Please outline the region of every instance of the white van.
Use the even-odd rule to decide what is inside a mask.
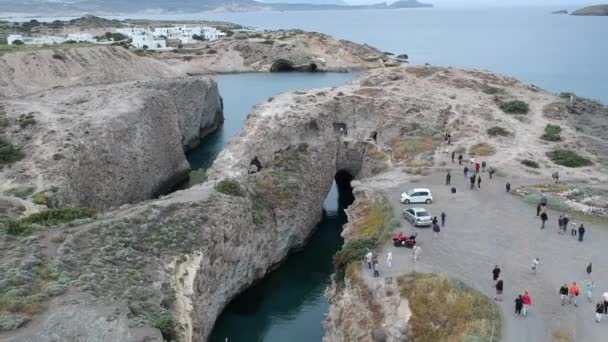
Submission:
[[[421,188],[416,188],[401,194],[400,202],[405,204],[416,203],[423,203],[430,204],[433,200],[431,192],[429,189]]]

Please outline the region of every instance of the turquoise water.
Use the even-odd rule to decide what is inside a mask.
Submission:
[[[342,191],[339,195],[338,188],[335,183],[324,204],[325,214],[305,249],[289,257],[286,262],[266,277],[257,285],[249,289],[232,301],[219,318],[209,341],[225,342],[226,337],[230,342],[277,341],[320,341],[323,335],[322,322],[328,306],[323,294],[332,272],[332,257],[342,244],[340,235],[343,225],[346,221],[343,210],[352,200],[352,195],[346,186],[339,187]],[[242,128],[248,114],[254,105],[280,93],[292,90],[333,86],[346,83],[352,79],[353,74],[340,73],[285,73],[283,74],[255,74],[223,75],[215,77],[224,101],[225,124],[217,132],[203,139],[200,146],[189,154],[188,158],[193,168],[208,168],[228,141]]]
[[[583,17],[549,14],[555,10],[576,8],[561,7],[509,8],[445,8],[423,9],[344,11],[224,13],[203,13],[184,15],[137,15],[157,19],[198,19],[223,20],[263,29],[296,28],[330,34],[338,38],[369,44],[380,49],[398,54],[407,53],[412,63],[418,64],[429,63],[437,65],[485,69],[513,76],[555,92],[573,91],[582,96],[599,99],[608,104],[608,45],[605,40],[608,29],[608,17]]]
[[[247,115],[255,105],[264,101],[273,96],[287,91],[336,86],[352,81],[353,74],[345,73],[291,73],[271,74],[253,73],[251,74],[238,74],[220,75],[214,77],[218,84],[220,93],[223,98],[225,122],[219,130],[203,139],[199,147],[189,153],[188,159],[193,169],[210,167],[216,157],[231,137],[237,134],[244,125]]]
[[[333,272],[332,257],[340,248],[343,242],[341,236],[342,226],[346,221],[344,210],[352,201],[352,194],[347,186],[338,187],[335,182],[324,204],[324,217],[306,246],[303,250],[290,256],[280,267],[264,278],[261,282],[250,288],[233,300],[218,319],[209,340],[211,342],[250,342],[263,341],[276,342],[321,341],[323,334],[322,322],[328,309],[328,304],[324,297],[324,292],[329,282],[329,275]]]

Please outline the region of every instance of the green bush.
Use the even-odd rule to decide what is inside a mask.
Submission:
[[[210,49],[206,52],[209,54],[216,54],[217,52],[217,51],[213,49]]]
[[[541,136],[541,139],[554,142],[555,141],[560,141],[561,139],[560,132],[561,134],[561,127],[557,125],[547,124],[544,130],[545,133]]]
[[[24,223],[18,220],[8,220],[3,224],[5,232],[10,235],[16,236],[20,236],[29,235],[33,229],[30,225]]]
[[[207,173],[206,169],[197,169],[190,171],[189,176],[189,187],[191,187],[195,185],[204,183],[207,179]]]
[[[243,196],[242,190],[239,183],[236,180],[232,179],[224,179],[215,185],[215,190],[219,192],[227,195],[236,196]]]
[[[96,214],[95,210],[88,208],[55,208],[28,216],[20,220],[22,223],[31,224],[38,224],[46,226],[53,226],[69,222],[77,219],[90,218],[95,216]]]
[[[336,269],[344,269],[350,263],[356,261],[362,261],[365,255],[376,246],[376,242],[374,238],[359,238],[351,241],[344,245],[341,250],[337,252],[334,256],[334,265]]]
[[[593,164],[590,160],[579,155],[575,151],[559,149],[549,152],[547,152],[547,156],[556,164],[568,167],[581,167],[591,165]]]
[[[503,128],[498,126],[493,126],[487,130],[487,134],[493,137],[498,136],[510,136],[511,134],[510,132]]]
[[[155,328],[159,329],[165,341],[177,341],[178,337],[175,328],[175,324],[173,319],[168,313],[159,317],[154,323]]]
[[[33,201],[35,204],[42,205],[48,205],[48,198],[45,194],[41,193],[34,195]]]
[[[481,87],[481,91],[486,94],[492,95],[500,93],[504,92],[503,91],[503,90],[499,88],[487,85],[488,84],[483,84]]]
[[[539,168],[539,164],[535,161],[530,160],[526,159],[525,159],[521,161],[521,164],[527,167],[534,168]]]
[[[518,114],[524,114],[528,113],[529,109],[529,107],[527,103],[519,100],[511,100],[513,101],[503,102],[499,102],[499,108],[505,112],[505,113]]]
[[[24,157],[23,153],[16,147],[10,143],[0,139],[0,164],[12,163],[21,159]]]

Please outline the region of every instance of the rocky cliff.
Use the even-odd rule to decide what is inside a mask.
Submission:
[[[0,56],[0,98],[18,96],[35,93],[59,87],[68,87],[72,86],[123,82],[121,81],[156,79],[166,77],[177,76],[177,74],[165,65],[152,59],[139,57],[122,47],[104,46],[85,48],[55,49],[50,48],[30,51],[7,53]]]
[[[100,47],[88,48],[46,49],[9,53],[0,57],[0,81],[3,85],[0,95],[0,115],[3,121],[2,137],[21,151],[23,158],[2,168],[0,172],[1,190],[6,193],[40,195],[38,203],[53,206],[82,206],[103,209],[127,203],[136,203],[164,192],[185,178],[190,168],[183,152],[199,144],[200,139],[223,123],[222,105],[216,82],[200,78],[180,78],[170,67],[153,59],[140,57],[121,47]]]
[[[299,70],[312,71],[345,71],[353,69],[367,69],[400,65],[401,61],[388,57],[378,50],[369,46],[342,40],[337,40],[328,35],[298,30],[280,30],[278,31],[248,32],[238,32],[232,38],[224,39],[214,42],[208,42],[205,48],[190,50],[176,50],[178,53],[164,53],[156,57],[183,72],[198,74],[203,73],[262,72]]]
[[[572,15],[583,16],[608,16],[608,4],[604,4],[602,5],[597,5],[585,7],[575,11],[571,13]]]
[[[257,106],[249,116],[241,133],[233,139],[211,167],[207,183],[163,197],[105,213],[93,221],[77,221],[67,226],[36,232],[33,237],[18,238],[2,233],[0,267],[8,280],[0,283],[3,299],[38,304],[36,312],[21,305],[1,317],[12,331],[2,336],[6,341],[43,341],[79,339],[85,341],[142,341],[159,340],[202,341],[209,335],[218,314],[231,299],[269,271],[293,249],[303,244],[320,218],[322,203],[338,170],[346,171],[360,179],[378,175],[371,188],[395,186],[406,173],[421,172],[435,164],[435,154],[445,152],[441,146],[444,131],[449,130],[456,147],[482,153],[502,171],[523,172],[520,162],[523,158],[536,159],[544,172],[558,168],[546,155],[555,146],[537,143],[546,122],[562,123],[562,139],[558,144],[565,148],[580,143],[569,122],[571,118],[566,100],[510,78],[479,71],[423,67],[381,69],[368,72],[352,84],[336,88],[294,92],[275,97]],[[568,172],[569,177],[605,180],[604,165],[585,145],[576,150],[591,160],[593,165]],[[337,293],[331,303],[349,303]],[[327,336],[348,336],[334,330]],[[361,337],[373,332],[365,329]],[[506,132],[500,135],[487,132]]]

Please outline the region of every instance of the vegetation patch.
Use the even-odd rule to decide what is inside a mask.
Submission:
[[[562,140],[560,134],[562,130],[560,126],[558,125],[547,124],[544,130],[544,134],[541,137],[541,139],[553,142]]]
[[[579,155],[575,152],[571,150],[560,149],[549,152],[547,152],[547,156],[556,164],[568,167],[582,167],[592,165],[592,162],[588,159]]]
[[[48,205],[48,198],[45,194],[41,193],[34,195],[33,201],[35,204],[42,205]]]
[[[163,314],[154,322],[153,326],[158,329],[159,329],[165,341],[178,341],[178,336],[175,327],[175,323],[172,316],[169,314]]]
[[[191,187],[198,184],[201,184],[207,181],[207,171],[208,170],[200,168],[202,169],[197,169],[190,171],[189,176],[188,187]]]
[[[0,164],[6,164],[14,162],[19,160],[23,158],[24,154],[20,151],[21,150],[10,143],[0,139]]]
[[[232,179],[223,179],[222,181],[218,182],[215,186],[215,190],[221,193],[232,196],[243,196],[243,192],[241,188],[239,183],[236,180]]]
[[[8,220],[2,224],[4,230],[7,234],[19,236],[28,235],[35,229],[33,225],[50,226],[54,226],[64,224],[74,220],[94,217],[96,214],[95,210],[87,208],[54,208],[39,213],[33,214],[24,218],[13,220]]]
[[[25,115],[25,114],[20,115],[17,122],[22,129],[26,128],[29,126],[34,126],[37,122],[34,117],[34,115],[30,113],[30,114]]]
[[[527,159],[525,159],[521,161],[521,164],[527,167],[532,168],[539,168],[539,164],[535,161]]]
[[[494,126],[488,129],[487,130],[487,134],[492,137],[500,136],[507,137],[505,136],[510,136],[513,134],[504,128],[499,126]]]
[[[468,287],[462,283],[440,276],[428,274],[416,274],[412,276],[403,276],[398,278],[398,282],[401,296],[408,299],[412,315],[409,322],[409,336],[412,341],[423,342],[450,341],[500,341],[501,333],[501,317],[495,303],[484,295]]]
[[[422,135],[420,136],[398,139],[393,140],[391,145],[393,152],[393,159],[397,161],[401,161],[414,158],[416,156],[421,153],[433,151],[435,146],[433,138],[431,135]]]
[[[481,91],[486,94],[491,95],[499,94],[504,92],[505,91],[501,88],[494,87],[487,84],[483,84],[481,87]]]
[[[417,77],[429,77],[431,76],[440,70],[440,68],[434,67],[430,67],[424,66],[426,67],[410,67],[406,68],[406,71],[411,74],[416,76]]]
[[[4,192],[5,194],[9,196],[13,196],[17,197],[21,199],[25,199],[32,195],[35,189],[32,187],[27,187],[23,188],[13,188]]]
[[[389,203],[384,199],[377,199],[372,201],[366,202],[356,203],[351,206],[353,216],[358,218],[352,224],[352,236],[350,241],[343,245],[342,249],[335,254],[334,259],[334,263],[337,275],[337,279],[343,279],[345,270],[349,267],[349,264],[361,262],[365,254],[369,251],[380,246],[384,242],[389,239],[394,228],[399,225],[399,220],[393,218],[393,211]]]
[[[505,113],[514,114],[525,114],[529,112],[529,106],[526,102],[519,100],[511,100],[513,101],[501,102],[503,101],[498,101],[498,105],[500,109],[504,111]]]
[[[469,153],[470,155],[479,156],[490,156],[495,154],[495,148],[490,145],[486,143],[477,143],[479,144],[472,145],[469,149]]]

